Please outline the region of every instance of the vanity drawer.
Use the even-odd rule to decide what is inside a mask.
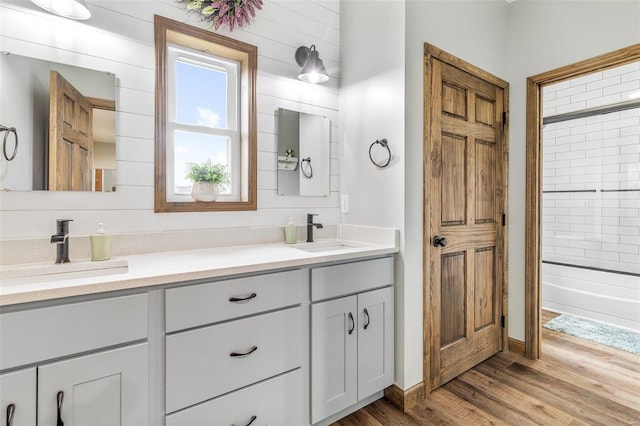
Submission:
[[[369,260],[319,268],[315,268],[311,270],[311,300],[314,301],[332,298],[360,292],[393,284],[394,276],[394,257],[386,257],[378,259]]]
[[[303,391],[301,370],[299,369],[285,374],[228,394],[221,397],[170,415],[166,416],[166,426],[201,426],[204,418],[210,420],[212,426],[247,425],[255,415],[252,425],[304,425],[302,410],[304,404],[302,400]]]
[[[199,326],[285,307],[300,304],[303,299],[303,292],[309,281],[308,269],[301,269],[289,271],[234,279],[204,284],[180,287],[166,290],[166,332],[172,332],[187,328]]]
[[[220,395],[301,366],[302,360],[303,322],[301,306],[271,313],[198,329],[168,335],[166,339],[166,411],[169,413]],[[231,354],[249,353],[244,356],[231,356]]]
[[[0,347],[0,370],[6,369],[91,350],[147,338],[148,332],[148,299],[146,294],[140,294],[34,309],[0,314],[0,333],[2,340]]]

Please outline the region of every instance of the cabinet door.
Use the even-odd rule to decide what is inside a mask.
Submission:
[[[394,325],[393,288],[389,287],[378,290],[358,294],[358,400],[365,398],[393,384],[394,378]]]
[[[58,413],[58,393],[63,392],[60,407],[60,416],[66,426],[139,426],[148,424],[148,345],[144,343],[128,347],[116,349],[66,360],[38,367],[38,423],[44,425],[55,425]]]
[[[312,387],[312,423],[315,423],[357,402],[357,297],[351,296],[312,305],[311,366],[312,375],[311,379]]]
[[[21,426],[32,426],[36,424],[36,368],[27,369],[0,375],[0,397],[1,417],[0,421],[2,425]]]

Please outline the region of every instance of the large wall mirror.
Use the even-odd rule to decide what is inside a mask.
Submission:
[[[329,118],[322,116],[293,111],[280,108],[276,112],[277,152],[277,187],[278,195],[303,196],[328,196],[330,191],[330,136],[331,124]]]
[[[111,73],[86,69],[3,52],[0,56],[0,125],[7,128],[15,128],[15,133],[0,132],[0,141],[10,156],[15,151],[15,157],[9,161],[4,155],[0,155],[0,189],[5,191],[56,190],[111,192],[115,190],[116,154],[115,110],[116,88],[115,75]]]

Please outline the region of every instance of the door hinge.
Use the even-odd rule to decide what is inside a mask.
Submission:
[[[502,219],[501,217],[502,226],[506,226],[506,214],[504,213],[502,213]]]
[[[507,115],[506,111],[503,111],[502,116],[502,128],[503,132],[506,126],[507,116]]]
[[[501,327],[504,328],[505,328],[505,317],[503,314],[501,317]]]

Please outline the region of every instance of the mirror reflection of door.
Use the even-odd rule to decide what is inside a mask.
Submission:
[[[90,101],[56,71],[50,71],[50,112],[49,167],[49,190],[75,190],[80,191],[91,190],[92,177],[93,141],[92,137],[93,121],[93,109]]]

